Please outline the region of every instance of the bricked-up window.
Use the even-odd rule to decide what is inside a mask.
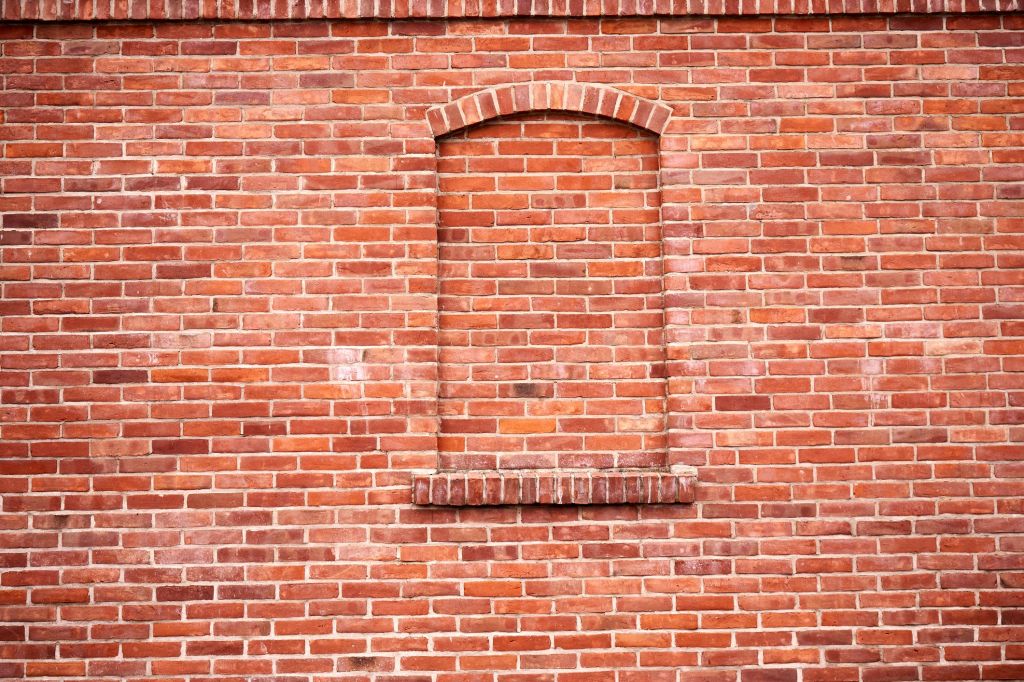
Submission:
[[[532,113],[490,120],[441,138],[438,143],[440,428],[439,453],[441,469],[610,468],[658,467],[665,464],[665,391],[658,143],[656,135],[624,123],[581,114]]]

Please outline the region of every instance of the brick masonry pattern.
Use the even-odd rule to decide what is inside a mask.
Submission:
[[[2,35],[0,478],[0,677],[409,681],[413,682],[738,681],[1024,680],[1022,511],[1024,495],[1024,220],[1024,21],[1018,14],[978,15],[368,21],[4,24]],[[696,466],[695,502],[677,505],[416,507],[411,484],[437,463],[437,146],[427,111],[492,88],[525,82],[599,85],[672,107],[659,141],[665,289],[669,464]]]

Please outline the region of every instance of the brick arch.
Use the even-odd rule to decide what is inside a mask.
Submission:
[[[559,81],[501,85],[481,90],[443,105],[438,105],[427,110],[427,121],[435,137],[493,118],[524,112],[550,110],[586,113],[625,122],[660,135],[668,124],[672,112],[670,106],[604,85]]]

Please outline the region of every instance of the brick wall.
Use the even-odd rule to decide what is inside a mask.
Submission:
[[[428,682],[543,682],[1024,680],[1024,23],[1019,14],[910,16],[541,18],[225,23],[8,23],[2,27],[0,161],[0,678]],[[460,400],[459,389],[536,384],[529,372],[581,371],[594,372],[580,388],[628,392],[636,366],[652,390],[641,415],[662,419],[665,440],[656,463],[697,468],[696,502],[670,505],[434,507],[411,504],[411,477],[460,454],[449,426],[488,401]],[[553,349],[521,378],[495,355],[483,358],[457,306],[513,305],[518,297],[484,287],[528,283],[554,287],[525,296],[540,331],[564,331],[542,308],[584,304],[595,329],[566,356],[528,335],[511,356]],[[587,232],[578,253],[510,206],[518,233],[480,241],[454,224],[496,196],[517,198]],[[567,170],[540,174],[555,190],[498,186],[535,180],[529,162],[590,159],[584,148],[624,172],[608,191],[573,187],[608,175]],[[556,464],[606,464],[605,451],[584,439],[577,450],[543,439]],[[543,268],[545,248],[559,270],[582,259],[589,271],[566,282],[586,291],[563,295]],[[525,163],[523,174],[470,171],[489,158]],[[560,409],[546,394],[508,401],[524,410]],[[463,277],[507,263],[528,277]],[[601,419],[600,401],[579,400],[572,408]],[[600,282],[622,290],[611,300],[586,288]],[[576,202],[603,210],[581,221]],[[603,435],[628,432],[618,415]],[[589,352],[623,362],[583,363]]]

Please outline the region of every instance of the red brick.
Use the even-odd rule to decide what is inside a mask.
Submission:
[[[1024,341],[1021,297],[1022,23],[1009,0],[978,11],[964,2],[867,3],[848,13],[827,3],[713,7],[708,3],[277,3],[58,3],[23,0],[4,3],[0,154],[0,491],[2,678],[369,676],[422,680],[779,680],[1024,679],[1019,618]]]

